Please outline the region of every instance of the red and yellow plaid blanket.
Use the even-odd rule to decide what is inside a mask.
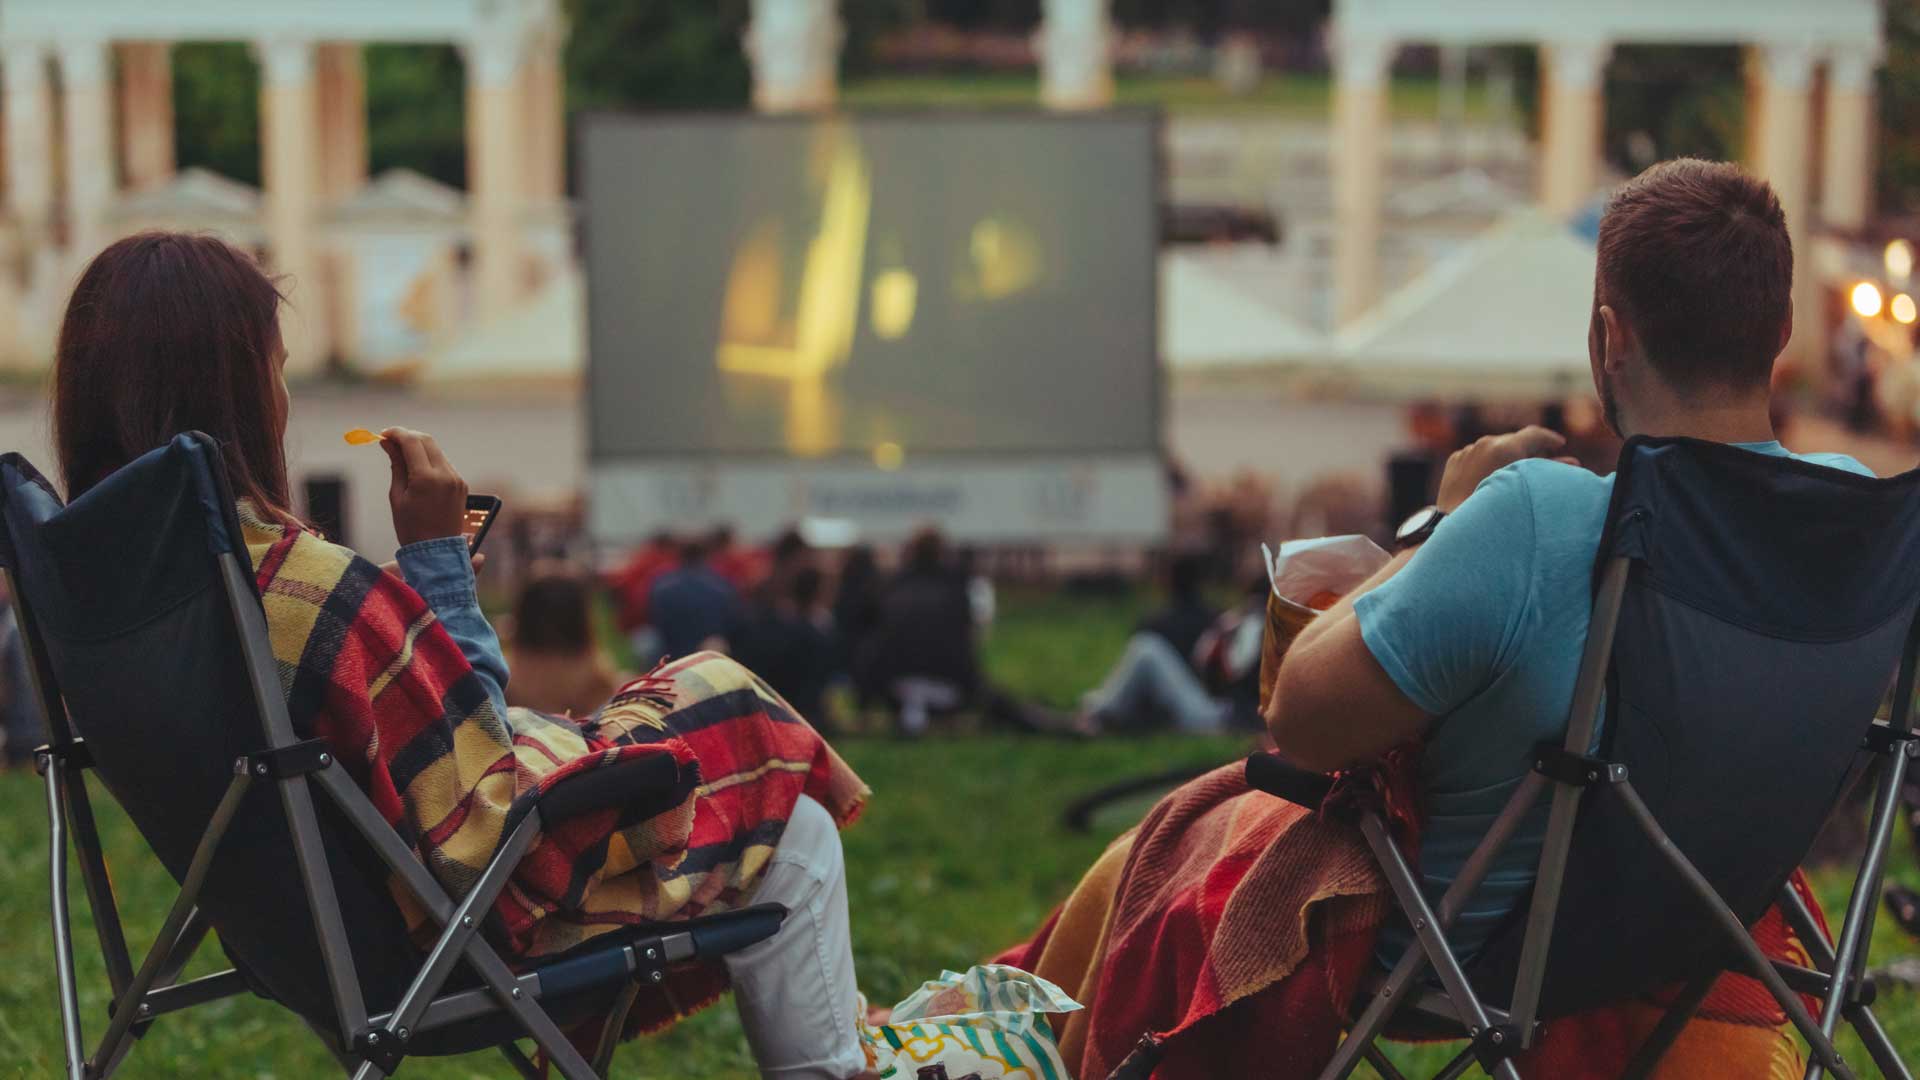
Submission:
[[[381,813],[455,898],[470,889],[504,837],[516,807],[570,775],[640,756],[670,754],[696,783],[679,807],[644,819],[613,809],[584,814],[549,828],[526,856],[495,906],[516,959],[535,960],[640,922],[680,919],[736,906],[754,890],[800,794],[819,800],[843,825],[855,818],[869,792],[846,764],[762,681],[726,657],[702,653],[664,666],[625,687],[594,717],[581,721],[515,708],[500,716],[456,643],[407,584],[341,546],[263,520],[243,501],[240,514],[293,724],[303,736],[323,736]],[[723,973],[713,966],[688,978],[670,1003],[636,1018],[638,1027],[656,1026],[708,1003],[725,987]],[[411,925],[430,938],[437,930],[397,881],[392,889]]]

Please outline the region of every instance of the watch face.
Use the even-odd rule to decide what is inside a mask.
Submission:
[[[1396,532],[1396,540],[1404,541],[1428,527],[1439,515],[1438,507],[1428,506],[1414,513],[1403,522]]]

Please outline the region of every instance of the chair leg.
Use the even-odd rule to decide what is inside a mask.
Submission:
[[[1815,1064],[1830,1070],[1841,1080],[1853,1080],[1853,1074],[1838,1054],[1831,1041],[1807,1011],[1803,1002],[1786,984],[1736,915],[1729,909],[1700,871],[1680,852],[1628,780],[1611,785],[1610,791],[1618,795],[1659,853],[1683,879],[1741,955],[1746,967],[1768,990],[1809,1045]]]
[[[1915,1080],[1870,1008],[1859,1004],[1848,1004],[1841,1013],[1856,1031],[1882,1075],[1890,1080]],[[1831,945],[1798,892],[1789,885],[1782,889],[1780,907],[1791,928],[1806,949],[1816,968],[1831,975],[1836,960]]]
[[[514,1042],[502,1043],[499,1049],[502,1055],[524,1080],[543,1080],[541,1071]]]
[[[1476,1064],[1476,1059],[1472,1048],[1468,1047],[1452,1058],[1442,1070],[1434,1075],[1433,1080],[1457,1080]]]
[[[1382,1080],[1406,1080],[1404,1074],[1399,1071],[1376,1045],[1369,1044],[1363,1054],[1368,1064],[1372,1066]]]
[[[1651,1075],[1661,1059],[1683,1030],[1718,979],[1719,969],[1715,968],[1696,977],[1686,985],[1681,994],[1668,1009],[1659,1023],[1637,1050],[1623,1074],[1623,1080],[1643,1080]]]
[[[1877,909],[1886,854],[1900,805],[1900,795],[1908,761],[1904,741],[1882,758],[1869,828],[1868,842],[1834,949],[1830,987],[1822,1003],[1821,1032],[1830,1038],[1836,1029],[1844,1003],[1850,999],[1856,982],[1861,976]],[[1807,1071],[1807,1080],[1819,1080],[1818,1061]]]
[[[44,754],[39,762],[44,774],[49,822],[49,856],[51,905],[60,1011],[67,1077],[71,1080],[86,1080],[87,1067],[84,1055],[70,929],[70,916],[67,892],[67,840],[65,832],[65,801],[61,765]]]
[[[1369,813],[1360,818],[1361,831],[1394,893],[1402,911],[1411,922],[1420,947],[1433,965],[1453,1006],[1473,1037],[1477,1037],[1491,1026],[1491,1019],[1441,932],[1437,918],[1421,892],[1410,868],[1377,814]],[[1519,1080],[1511,1060],[1501,1059],[1491,1071],[1502,1080]]]
[[[598,1076],[605,1078],[625,1029],[627,1019],[640,991],[640,982],[630,981],[622,988],[605,1020],[592,1063],[592,1067]]]

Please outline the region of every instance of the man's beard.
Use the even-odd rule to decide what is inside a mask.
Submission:
[[[1617,437],[1625,438],[1620,421],[1617,397],[1613,390],[1612,379],[1603,371],[1597,386],[1604,421],[1608,429]]]

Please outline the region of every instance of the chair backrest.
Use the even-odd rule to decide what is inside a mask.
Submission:
[[[75,733],[85,740],[104,784],[172,875],[180,880],[241,755],[268,748],[263,709],[285,710],[284,700],[255,701],[232,603],[260,604],[216,444],[197,432],[144,455],[64,508],[43,477],[17,453],[0,457],[0,560],[13,575],[34,648],[54,680]],[[255,782],[218,850],[198,903],[230,956],[256,988],[331,1031],[335,1013],[283,806],[274,784]],[[376,856],[326,799],[318,799],[322,840],[366,1004],[377,1011],[397,999],[418,962]],[[240,573],[223,576],[220,560],[235,560]]]
[[[1903,658],[1920,604],[1920,470],[1884,480],[1695,439],[1635,440],[1623,449],[1595,577],[1618,557],[1630,560],[1607,676],[1600,756],[1627,766],[1630,781],[1678,847],[1749,927],[1763,915],[1810,846],[1863,758],[1862,741]],[[1602,787],[1589,790],[1576,821],[1541,1000],[1541,1016],[1561,1015],[1626,997],[1731,958],[1730,946],[1623,805]],[[1477,980],[1505,1001],[1524,927],[1518,918],[1484,952]]]

